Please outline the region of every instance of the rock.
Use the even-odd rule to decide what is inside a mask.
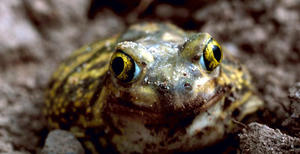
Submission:
[[[297,100],[299,103],[300,99],[300,82],[298,82],[294,84],[289,90],[289,97],[293,99],[293,100]]]
[[[0,77],[0,132],[0,141],[1,145],[0,149],[6,151],[0,151],[6,153],[33,153],[37,148],[37,146],[40,141],[41,131],[43,128],[43,116],[41,116],[42,97],[42,93],[37,89],[33,90],[36,86],[31,80],[35,73],[30,71],[37,70],[34,68],[23,67],[21,68],[14,67],[13,71],[5,72],[1,72]],[[26,73],[19,73],[23,70],[28,72]]]
[[[71,3],[58,0],[49,1],[35,0],[25,0],[24,3],[26,10],[27,14],[31,17],[30,20],[35,24],[37,28],[47,45],[47,49],[51,51],[46,53],[50,57],[54,57],[58,59],[64,58],[72,52],[72,51],[80,46],[79,41],[85,26],[87,23],[87,16],[89,1],[83,0],[77,0]]]
[[[84,154],[84,150],[80,142],[76,139],[74,135],[69,132],[62,130],[54,130],[49,133],[44,146],[41,153],[44,154]]]
[[[44,56],[43,52],[41,52],[43,45],[42,41],[40,40],[40,36],[37,31],[28,19],[25,13],[25,10],[22,4],[22,1],[16,0],[3,0],[0,4],[0,34],[1,32],[0,39],[0,66],[3,67],[11,62],[20,61],[20,59],[27,61],[36,61]]]
[[[244,128],[242,133],[240,135],[239,133],[240,143],[240,148],[242,153],[295,153],[299,153],[300,151],[300,139],[295,137],[292,137],[288,135],[281,133],[281,131],[277,129],[273,129],[265,125],[257,123],[253,122],[255,123],[250,123],[247,128]]]
[[[299,11],[298,13],[288,8],[281,7],[277,7],[274,12],[274,19],[278,22],[284,25],[285,24],[292,24],[289,22],[294,21],[299,21],[299,17],[298,15]]]
[[[282,125],[286,127],[288,131],[294,134],[296,135],[294,136],[300,137],[300,131],[299,133],[300,127],[300,82],[298,82],[293,85],[293,86],[289,88],[289,96],[290,102],[288,110],[289,116],[286,120],[283,121]]]
[[[93,20],[88,21],[88,23],[85,28],[84,31],[80,37],[81,39],[80,44],[85,44],[97,41],[101,38],[111,37],[112,34],[116,34],[123,31],[126,27],[119,17],[111,11],[109,10],[103,10],[103,11],[95,16]]]
[[[156,6],[155,12],[157,15],[158,16],[159,16],[164,19],[169,19],[173,17],[174,19],[174,17],[181,18],[187,18],[189,14],[189,12],[187,8],[174,7],[171,5],[163,4]]]
[[[0,152],[3,153],[10,153],[14,152],[12,145],[12,144],[2,139],[2,141],[0,138],[0,150],[1,148]],[[7,139],[7,133],[4,131],[0,130],[1,135],[6,137]],[[0,121],[3,121],[3,119],[0,119]]]
[[[294,84],[289,90],[289,97],[291,102],[292,118],[295,118],[300,120],[300,82],[298,82]]]

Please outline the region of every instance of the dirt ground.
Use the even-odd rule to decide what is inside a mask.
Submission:
[[[255,0],[250,1],[240,0],[225,1],[221,0],[176,1],[168,0],[155,1],[151,0],[134,0],[130,1],[116,0],[107,1],[93,0],[75,0],[71,3],[61,0],[1,0],[0,5],[0,112],[0,153],[35,153],[40,151],[44,142],[47,132],[42,114],[42,110],[44,99],[43,94],[50,76],[61,60],[65,58],[75,49],[87,43],[104,38],[123,31],[128,25],[141,21],[161,21],[173,23],[185,29],[190,30],[209,33],[226,47],[248,67],[253,76],[253,81],[265,103],[265,109],[258,114],[258,121],[262,124],[279,130],[290,137],[295,137],[290,141],[299,140],[300,134],[300,82],[300,60],[300,0],[267,0],[263,1]],[[243,136],[235,142],[237,142],[223,148],[217,152],[248,152],[244,150]],[[300,149],[300,144],[285,152],[297,153],[292,149]]]

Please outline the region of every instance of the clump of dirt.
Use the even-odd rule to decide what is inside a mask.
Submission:
[[[298,42],[300,38],[300,2],[296,0],[245,1],[241,0],[223,1],[222,0],[214,1],[203,0],[196,3],[192,1],[175,1],[167,0],[155,1],[151,0],[133,1],[114,0],[110,1],[84,0],[77,0],[70,3],[57,0],[50,1],[34,0],[2,0],[0,7],[0,99],[0,152],[13,153],[33,153],[39,151],[47,134],[42,116],[43,98],[43,92],[52,73],[62,59],[69,55],[73,50],[87,43],[107,37],[122,31],[130,24],[142,21],[166,21],[171,22],[185,29],[209,33],[226,47],[248,67],[253,75],[253,81],[265,103],[265,107],[260,116],[260,122],[290,135],[299,137],[299,99],[296,93],[299,82],[300,70],[300,46]]]
[[[292,137],[282,133],[277,129],[275,130],[264,125],[256,123],[250,123],[248,128],[247,129],[243,129],[243,133],[239,134],[240,140],[240,146],[242,151],[240,152],[245,153],[299,153],[300,151],[300,139],[298,138]]]
[[[289,117],[284,120],[282,124],[282,125],[285,130],[285,131],[298,137],[300,137],[300,133],[299,131],[300,125],[299,120],[300,122],[300,82],[297,82],[296,84],[292,86],[289,90],[289,95],[290,103],[287,109],[286,109],[289,115]]]

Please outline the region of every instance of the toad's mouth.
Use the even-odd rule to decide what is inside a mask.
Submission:
[[[144,123],[159,124],[164,124],[176,120],[175,121],[188,119],[197,115],[202,112],[204,112],[212,106],[217,103],[230,91],[230,87],[226,86],[224,87],[220,87],[214,95],[209,98],[210,99],[204,100],[200,95],[192,100],[184,103],[189,105],[178,108],[175,110],[170,106],[166,109],[161,107],[157,107],[148,108],[143,106],[139,106],[125,100],[115,98],[111,98],[109,104],[108,102],[106,106],[104,112],[109,114],[110,113],[117,114],[117,115],[129,118],[133,120],[139,120]]]

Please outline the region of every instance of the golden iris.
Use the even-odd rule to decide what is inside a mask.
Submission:
[[[140,70],[136,63],[134,61],[129,55],[124,52],[120,50],[118,50],[112,55],[110,67],[112,72],[114,73],[115,77],[123,82],[129,82],[133,80],[140,72]]]
[[[208,71],[212,71],[213,70],[221,63],[223,55],[221,48],[221,46],[212,38],[210,38],[206,44],[203,51],[203,55],[200,60],[200,62]]]

